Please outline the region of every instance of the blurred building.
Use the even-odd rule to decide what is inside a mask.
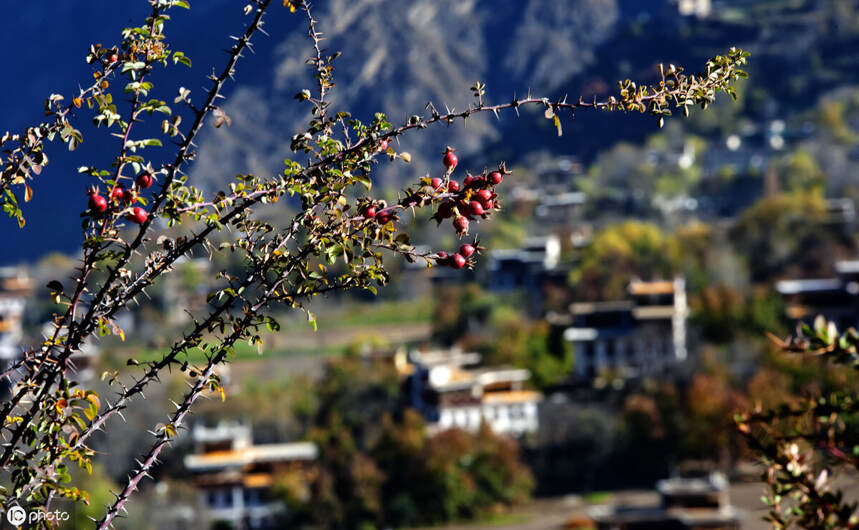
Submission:
[[[492,250],[490,254],[485,284],[490,291],[501,292],[520,291],[527,296],[527,309],[531,314],[538,315],[543,314],[544,294],[546,289],[554,285],[566,286],[568,270],[560,264],[561,256],[561,238],[555,234],[543,237],[535,237],[527,239],[521,248]]]
[[[835,322],[839,330],[843,330],[852,327],[859,327],[859,260],[836,261],[836,276],[829,278],[784,280],[776,283],[776,290],[786,301],[786,315],[793,324],[804,323],[811,324],[817,315],[821,315],[829,321]]]
[[[582,192],[565,192],[542,197],[535,211],[535,215],[538,221],[542,223],[542,226],[569,226],[579,222],[583,219],[586,202],[586,195]]]
[[[730,504],[728,493],[728,482],[722,473],[712,472],[702,476],[687,476],[661,480],[656,484],[661,499],[659,506],[599,506],[592,509],[590,514],[598,530],[683,530],[688,529],[739,530],[743,519],[743,513]]]
[[[201,496],[202,504],[206,506],[210,520],[230,522],[232,528],[259,529],[276,527],[278,516],[285,511],[285,504],[271,496],[270,489],[276,478],[283,473],[298,478],[298,484],[310,484],[318,451],[316,445],[310,442],[253,445],[250,427],[233,423],[221,423],[212,429],[198,424],[191,430],[196,452],[185,457],[184,464]]]
[[[683,16],[695,16],[699,18],[707,18],[712,12],[712,5],[711,0],[677,0],[678,13]]]
[[[561,249],[560,238],[553,236],[529,238],[520,249],[506,249],[492,250],[490,254],[488,288],[497,291],[508,291],[519,288],[538,289],[546,273],[556,268],[559,264]]]
[[[457,428],[476,432],[485,421],[495,433],[516,436],[537,431],[539,426],[538,415],[538,406],[543,397],[541,393],[525,389],[525,384],[531,378],[529,370],[507,367],[477,367],[482,357],[477,353],[467,353],[455,350],[410,354],[408,364],[402,364],[397,368],[407,376],[404,386],[408,397],[409,405],[419,411],[435,429]]]
[[[552,319],[555,323],[568,322],[569,326],[564,332],[564,339],[574,344],[576,375],[583,379],[592,379],[609,371],[621,377],[632,377],[662,373],[687,357],[686,340],[686,322],[689,312],[685,289],[685,280],[680,276],[671,281],[632,281],[628,287],[629,296],[626,300],[573,303],[566,318],[556,316]]]
[[[31,292],[31,281],[24,268],[12,267],[2,267],[0,271],[0,370],[4,370],[19,358],[21,351],[21,342],[23,338],[23,317],[27,299]],[[0,382],[0,393],[5,393],[8,378]]]

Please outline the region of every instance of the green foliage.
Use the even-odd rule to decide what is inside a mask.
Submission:
[[[571,346],[557,333],[553,335],[551,327],[544,321],[530,322],[526,316],[508,307],[495,309],[490,320],[492,339],[482,348],[487,352],[484,356],[484,363],[491,365],[511,365],[528,369],[531,374],[531,383],[538,388],[544,388],[564,380],[571,371],[573,355]]]
[[[528,369],[531,373],[531,383],[539,389],[560,382],[566,378],[570,371],[573,357],[570,345],[544,320],[533,321],[529,316],[513,308],[519,305],[519,294],[503,296],[487,292],[475,284],[467,284],[461,287],[453,286],[445,287],[440,295],[432,322],[434,339],[445,344],[459,343],[462,347],[482,353],[484,365],[509,365]]]
[[[517,111],[522,105],[540,108],[560,134],[562,117],[588,110],[650,113],[661,126],[674,109],[688,115],[690,107],[708,108],[720,93],[736,98],[735,81],[746,77],[747,53],[734,48],[707,61],[701,74],[689,75],[681,67],[660,65],[658,83],[643,86],[627,78],[618,84],[618,93],[603,102],[529,97],[492,105],[485,101],[482,82],[474,85],[474,102],[464,111],[440,113],[432,103],[398,126],[381,112],[364,122],[332,104],[334,64],[340,53],[326,51],[307,2],[283,0],[290,13],[302,10],[313,51],[307,62],[317,83],[314,90],[297,86],[296,99],[308,109],[309,122],[291,138],[282,173],[274,175],[237,174],[223,189],[209,195],[188,178],[197,136],[205,124],[230,127],[232,119],[221,105],[225,84],[235,76],[237,62],[249,52],[272,0],[249,2],[242,8],[241,31],[230,43],[222,69],[203,68],[211,85],[201,92],[155,85],[161,69],[191,67],[191,58],[171,47],[165,33],[172,8],[190,8],[185,0],[152,0],[150,15],[139,25],[124,28],[116,46],[92,45],[87,56],[95,80],[66,103],[62,95],[52,94],[45,103],[46,122],[0,138],[0,197],[4,212],[24,226],[23,207],[45,180],[38,177],[47,163],[46,144],[59,137],[72,151],[84,140],[79,122],[90,119],[105,148],[91,150],[104,158],[87,162],[77,170],[90,185],[88,209],[81,204],[82,253],[71,282],[50,281],[45,294],[58,306],[51,335],[8,370],[23,374],[0,411],[2,439],[0,466],[9,473],[11,488],[0,490],[0,509],[14,502],[46,508],[53,496],[85,501],[87,493],[69,484],[69,464],[90,470],[94,454],[89,440],[167,370],[181,373],[188,387],[167,420],[150,428],[151,439],[96,526],[108,528],[175,437],[201,394],[225,395],[217,367],[235,358],[239,343],[264,351],[264,336],[282,329],[275,316],[287,311],[303,313],[309,328],[318,328],[310,303],[322,295],[352,290],[374,293],[391,280],[385,261],[395,256],[430,267],[445,265],[442,253],[417,249],[408,222],[421,208],[461,239],[468,234],[467,214],[475,224],[490,218],[500,207],[486,170],[462,190],[448,189],[454,166],[440,172],[440,186],[428,176],[418,176],[393,199],[370,195],[376,163],[411,163],[411,154],[394,149],[397,137],[487,112]],[[363,368],[347,364],[334,368],[318,391],[319,440],[323,443],[323,471],[315,487],[321,511],[337,525],[373,526],[381,521],[383,472],[366,454],[373,419],[391,408],[397,382],[381,370],[368,375],[366,384],[352,384]],[[105,372],[102,378],[112,391],[109,404],[78,384],[69,360],[87,341],[126,336],[116,317],[187,258],[205,255],[224,266],[209,282],[205,305],[158,359],[128,359],[134,375]],[[474,439],[451,433],[444,439],[472,463],[445,478],[442,514],[462,516],[465,502],[477,507],[517,499],[528,484],[505,490],[521,474],[508,462],[515,450],[483,432]],[[635,257],[648,261],[658,273],[657,242],[633,243]],[[253,212],[281,201],[291,203],[288,220]],[[484,189],[492,195],[492,206],[480,215],[469,201]],[[454,464],[428,449],[445,470]],[[476,254],[459,266],[474,267]],[[492,169],[508,175],[503,162]],[[484,311],[476,297],[474,311]]]
[[[782,298],[766,290],[759,289],[742,291],[725,285],[719,285],[705,288],[691,298],[692,320],[701,332],[704,339],[715,344],[728,344],[740,336],[753,337],[761,337],[766,332],[783,333],[787,327],[785,320],[785,306]]]
[[[103,507],[114,499],[110,492],[115,489],[117,485],[107,474],[101,465],[95,464],[92,469],[92,474],[82,470],[73,473],[74,481],[81,489],[90,493],[89,503],[75,505],[73,528],[85,528],[92,525],[92,519],[101,516]]]
[[[852,248],[852,241],[827,223],[829,219],[825,202],[819,190],[807,192],[786,193],[763,199],[744,213],[732,229],[730,237],[738,253],[746,259],[753,281],[762,281],[784,275],[789,272],[795,277],[821,277],[831,271],[839,248]]]
[[[439,293],[432,320],[433,326],[433,338],[443,344],[451,344],[471,333],[479,332],[490,317],[495,307],[499,306],[499,299],[494,295],[486,292],[476,284],[471,283],[461,288],[455,286],[443,287]]]
[[[804,192],[815,191],[819,194],[824,188],[826,177],[822,169],[814,157],[809,152],[799,149],[792,152],[787,159],[785,170],[785,187],[788,192]]]
[[[856,502],[848,498],[833,482],[839,470],[854,472],[859,466],[859,409],[855,397],[858,388],[856,382],[855,371],[858,367],[859,335],[854,328],[840,333],[834,324],[818,316],[813,326],[803,325],[797,335],[776,343],[784,353],[801,356],[793,366],[794,380],[797,375],[819,374],[808,380],[802,393],[792,389],[788,399],[771,399],[768,408],[760,407],[734,416],[737,431],[743,434],[754,457],[765,466],[764,477],[769,488],[764,500],[769,509],[766,519],[776,528],[850,528],[859,523]],[[828,372],[829,377],[818,377]]]
[[[579,299],[598,300],[610,300],[623,299],[626,295],[626,287],[630,277],[639,276],[644,279],[670,278],[674,269],[669,250],[671,245],[668,236],[654,224],[636,221],[627,221],[620,224],[610,226],[595,235],[592,243],[583,250],[579,264],[571,271],[569,281],[574,288]]]
[[[383,366],[365,364],[354,358],[330,363],[323,379],[314,390],[321,400],[311,437],[320,447],[317,476],[311,481],[309,502],[298,506],[297,514],[325,528],[398,527],[409,525],[432,524],[484,515],[527,500],[534,485],[531,475],[518,458],[518,447],[513,440],[495,435],[485,426],[476,435],[454,430],[428,435],[425,420],[408,408],[397,420],[393,419],[399,410],[390,386],[391,371]],[[280,489],[282,497],[295,504],[295,488],[284,487]]]

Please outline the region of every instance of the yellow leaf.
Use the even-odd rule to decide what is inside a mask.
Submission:
[[[25,202],[29,202],[32,198],[33,194],[33,190],[29,186],[25,185],[25,192],[24,196]]]
[[[412,158],[409,152],[403,152],[399,154],[399,156],[403,161],[407,163],[411,163]]]

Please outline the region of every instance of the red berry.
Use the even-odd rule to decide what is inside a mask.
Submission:
[[[364,209],[363,214],[365,218],[371,219],[375,217],[376,215],[376,208],[373,206],[369,206]]]
[[[445,201],[440,204],[438,209],[437,214],[440,219],[446,219],[452,216],[453,208],[452,204],[448,201]]]
[[[109,61],[110,63],[114,63],[118,61],[118,55],[115,53],[114,53],[109,56]]]
[[[451,192],[456,192],[460,191],[460,184],[456,181],[450,181],[448,185],[448,190]]]
[[[91,193],[89,196],[89,200],[88,204],[91,211],[98,213],[104,213],[107,209],[107,200],[102,196],[96,193]]]
[[[467,258],[474,254],[475,250],[476,250],[474,246],[470,244],[465,244],[460,247],[459,252],[462,255]]]
[[[123,186],[116,185],[112,190],[110,194],[110,200],[117,202],[122,200],[124,192]]]
[[[148,214],[143,208],[139,207],[133,207],[132,212],[126,215],[126,219],[130,221],[135,223],[140,224],[144,223],[148,218]]]
[[[436,190],[440,189],[442,187],[443,181],[441,178],[436,177],[431,179],[431,187]]]
[[[379,144],[379,150],[383,152],[387,150],[388,146],[388,141],[387,139],[383,139]]]
[[[145,189],[150,187],[153,182],[153,178],[151,174],[147,172],[139,174],[136,180],[137,186],[141,189]]]
[[[485,211],[491,210],[494,206],[494,204],[492,200],[488,200],[484,202],[483,205]]]
[[[475,194],[480,202],[484,203],[492,199],[492,192],[487,189],[481,189]]]
[[[453,225],[456,231],[461,234],[467,233],[468,229],[469,223],[468,219],[463,216],[460,216],[453,220]]]
[[[497,171],[495,171],[489,174],[489,181],[490,181],[492,185],[497,185],[501,183],[503,179],[503,174]]]
[[[455,269],[461,269],[465,266],[466,262],[466,258],[459,254],[453,254],[449,260],[451,267]]]
[[[133,191],[130,189],[124,189],[122,195],[122,200],[127,203],[131,203],[135,200],[135,196]]]
[[[438,251],[436,261],[437,265],[444,265],[448,264],[449,258],[449,256],[447,252],[443,251]]]
[[[448,171],[453,171],[458,163],[458,159],[451,149],[448,147],[443,159],[443,162]]]
[[[377,213],[375,217],[375,218],[378,222],[379,223],[383,225],[388,223],[391,219],[391,213],[387,211],[380,211],[382,212]]]
[[[481,203],[477,201],[471,201],[469,204],[469,208],[471,213],[476,216],[484,215],[484,209]]]

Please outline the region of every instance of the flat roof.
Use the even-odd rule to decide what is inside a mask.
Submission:
[[[662,280],[660,281],[634,281],[629,284],[629,292],[633,295],[644,295],[667,294],[674,294],[675,290],[673,281]]]
[[[776,289],[780,294],[785,295],[798,294],[806,292],[819,292],[835,290],[839,290],[843,288],[842,280],[835,278],[828,279],[806,279],[786,280],[780,281],[776,283]]]
[[[471,370],[464,370],[453,368],[449,369],[448,379],[437,383],[430,382],[433,389],[439,392],[463,390],[477,386],[482,387],[499,383],[506,383],[523,382],[529,380],[531,374],[527,369],[507,367],[495,367]]]
[[[527,403],[540,401],[543,398],[541,392],[526,390],[520,390],[518,391],[485,392],[482,401],[487,404]]]
[[[633,316],[637,319],[641,320],[658,319],[669,319],[673,317],[676,311],[674,305],[663,305],[661,306],[640,306],[633,309]]]
[[[254,463],[288,461],[308,461],[315,460],[318,454],[318,447],[313,442],[295,442],[297,443],[274,444],[268,444],[252,446],[245,449],[217,451],[207,453],[187,455],[185,459],[185,465],[189,470],[196,471],[214,470],[229,467],[249,465]]]
[[[845,260],[836,262],[835,268],[838,273],[855,273],[859,272],[859,260]]]

